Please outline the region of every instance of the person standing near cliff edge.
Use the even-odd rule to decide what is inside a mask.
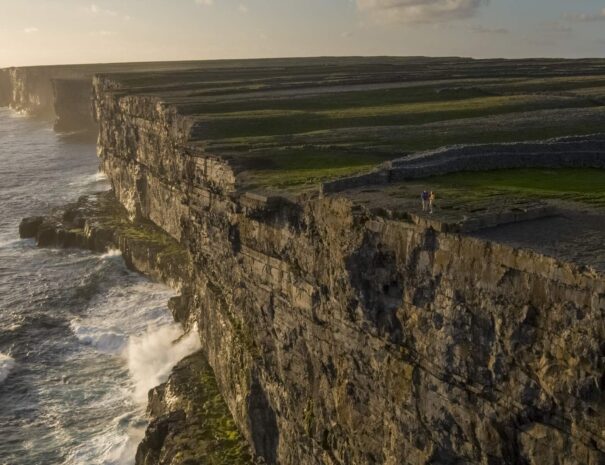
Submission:
[[[434,191],[431,191],[429,195],[429,213],[432,214],[433,214],[433,207],[436,196]]]
[[[423,190],[421,194],[422,210],[424,212],[428,211],[429,205],[429,199],[430,195],[428,191],[424,190]]]

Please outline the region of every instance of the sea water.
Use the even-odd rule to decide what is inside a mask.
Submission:
[[[53,207],[75,200],[81,195],[108,189],[108,181],[98,173],[94,144],[59,136],[52,131],[48,122],[36,121],[0,108],[0,465],[94,464],[131,464],[145,427],[145,407],[148,389],[164,381],[176,362],[199,347],[199,341],[193,336],[182,338],[182,329],[173,323],[166,304],[174,292],[126,269],[118,250],[96,255],[87,251],[37,248],[32,240],[18,239],[18,224],[22,217],[46,213]]]

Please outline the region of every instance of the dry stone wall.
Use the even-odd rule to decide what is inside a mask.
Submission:
[[[390,161],[371,173],[356,176],[324,183],[324,192],[336,192],[368,185],[382,184],[464,171],[482,171],[517,168],[592,168],[605,169],[605,133],[586,136],[563,137],[544,141],[501,144],[464,145],[448,147],[432,151],[415,154]]]

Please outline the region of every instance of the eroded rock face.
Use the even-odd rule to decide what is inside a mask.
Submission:
[[[102,77],[95,82],[95,113],[100,125],[99,154],[117,196],[133,218],[150,220],[185,245],[193,264],[185,301],[179,303],[179,319],[197,323],[203,348],[231,414],[255,453],[271,464],[545,464],[605,464],[604,348],[605,276],[534,253],[456,234],[441,233],[415,224],[381,219],[342,199],[318,198],[295,202],[237,193],[233,171],[219,158],[187,146],[188,123],[153,97],[122,96],[118,84]]]
[[[9,106],[11,97],[11,84],[8,69],[0,69],[0,107]]]
[[[10,68],[1,70],[0,85],[0,106],[9,106],[14,110],[38,116],[49,117],[53,117],[54,113],[53,102],[53,91],[51,81],[51,74],[48,67],[23,67],[21,68]]]

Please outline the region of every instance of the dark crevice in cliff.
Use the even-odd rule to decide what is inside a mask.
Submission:
[[[250,423],[250,428],[254,449],[259,456],[263,457],[266,463],[270,465],[276,464],[278,459],[277,450],[279,439],[279,431],[274,411],[268,401],[262,385],[258,382],[257,375],[253,373],[250,386],[247,403],[248,407],[248,416]]]

